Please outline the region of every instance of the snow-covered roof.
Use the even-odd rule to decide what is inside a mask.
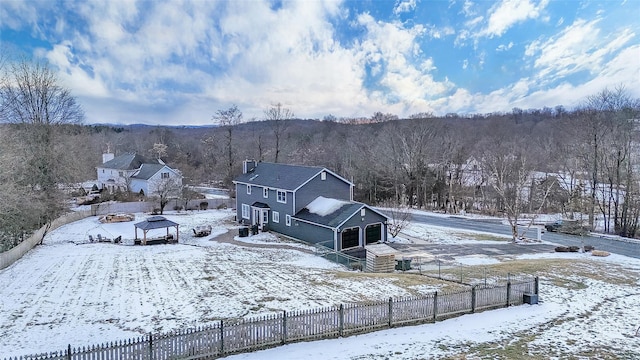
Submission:
[[[327,198],[320,196],[314,200],[305,207],[311,213],[316,214],[320,216],[326,216],[333,213],[345,205],[350,204],[350,202],[331,198]]]
[[[360,214],[361,209],[365,208],[371,212],[377,214],[383,218],[388,217],[365,204],[353,201],[349,201],[327,198],[319,196],[293,216],[296,219],[336,229],[340,227],[345,222],[357,214]]]

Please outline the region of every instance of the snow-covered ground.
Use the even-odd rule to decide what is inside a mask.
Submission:
[[[351,272],[309,253],[309,247],[293,244],[301,249],[266,249],[252,244],[273,244],[277,239],[268,235],[234,239],[246,241],[246,246],[210,240],[218,235],[237,230],[230,220],[234,215],[229,211],[208,210],[199,212],[170,213],[165,217],[180,224],[180,245],[134,246],[87,242],[88,236],[123,237],[124,243],[131,243],[135,233],[133,223],[143,220],[147,215],[139,214],[134,222],[103,225],[93,216],[62,227],[47,235],[45,241],[12,266],[0,272],[0,358],[65,349],[68,343],[75,347],[136,337],[149,332],[161,332],[202,325],[223,318],[249,316],[277,311],[313,308],[347,302],[414,295],[433,291],[438,285],[402,283],[401,275],[377,276]],[[541,276],[541,305],[527,305],[468,315],[432,324],[392,329],[354,337],[296,344],[228,358],[233,359],[311,359],[528,358],[611,358],[634,359],[640,352],[640,338],[635,335],[640,323],[640,260],[615,255],[600,258],[578,253],[523,255],[516,260],[463,258],[460,263],[510,265],[522,262]],[[473,241],[477,243],[491,240],[473,240],[473,234],[413,224],[407,231],[413,236],[444,244]],[[192,237],[193,226],[212,225],[212,235],[204,238]],[[167,231],[157,230],[159,236]]]

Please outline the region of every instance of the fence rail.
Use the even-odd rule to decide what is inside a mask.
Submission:
[[[66,214],[46,224],[36,231],[28,238],[14,247],[4,252],[0,253],[0,270],[1,270],[11,265],[38,244],[41,243],[46,234],[51,231],[69,223],[91,216],[90,211],[78,211]]]
[[[151,360],[174,359],[212,359],[235,353],[247,352],[294,342],[334,338],[410,324],[426,323],[487,309],[523,304],[525,293],[537,293],[539,286],[538,277],[523,281],[509,282],[505,285],[477,285],[463,291],[437,292],[420,297],[393,299],[362,303],[353,303],[316,309],[285,312],[256,318],[224,320],[206,327],[176,331],[162,334],[153,334],[133,339],[88,347],[74,348],[69,345],[66,350],[44,354],[24,356],[7,360]]]

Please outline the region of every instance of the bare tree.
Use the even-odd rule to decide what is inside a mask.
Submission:
[[[160,214],[163,214],[164,209],[170,200],[179,198],[182,196],[183,188],[182,184],[173,177],[167,178],[162,178],[155,181],[151,184],[154,189],[150,195],[154,197],[158,200],[160,208]]]
[[[167,152],[168,146],[163,143],[154,143],[152,149],[149,150],[149,152],[155,155],[156,159],[162,159],[162,158],[167,156]]]
[[[407,206],[394,204],[395,203],[387,203],[387,213],[390,218],[390,220],[387,225],[388,231],[392,236],[395,239],[399,233],[409,225],[412,219],[412,215]]]
[[[523,210],[523,203],[525,199],[525,188],[530,180],[533,165],[529,157],[529,150],[526,146],[531,142],[524,134],[516,136],[516,130],[520,128],[514,125],[510,127],[503,123],[499,129],[494,129],[496,124],[490,124],[487,128],[488,133],[484,134],[483,140],[479,146],[481,150],[480,162],[482,166],[489,175],[489,184],[496,192],[498,209],[504,211],[512,231],[512,241],[518,241],[518,221]]]
[[[64,182],[68,173],[60,166],[66,161],[59,161],[62,157],[74,155],[66,153],[59,143],[60,135],[66,131],[65,125],[80,123],[84,117],[83,111],[69,90],[60,85],[55,74],[46,63],[22,60],[6,65],[0,83],[0,123],[13,124],[12,128],[16,137],[13,141],[19,140],[23,147],[18,154],[25,165],[24,172],[14,174],[15,185],[28,187],[34,192],[38,192],[43,207],[47,209],[43,222],[48,221],[58,216],[63,207],[57,184]]]
[[[281,139],[287,128],[287,124],[286,121],[291,119],[294,117],[294,113],[290,109],[283,107],[282,103],[278,103],[273,105],[268,109],[264,111],[266,121],[269,121],[269,125],[273,132],[275,140],[275,160],[276,164],[279,160],[280,148],[280,143]]]
[[[587,98],[583,106],[579,111],[584,149],[583,153],[584,169],[588,171],[590,176],[590,191],[589,224],[593,230],[595,223],[595,210],[599,209],[604,219],[604,232],[610,232],[609,225],[613,222],[615,233],[625,232],[622,224],[627,220],[622,218],[630,213],[625,207],[634,202],[629,202],[625,205],[624,197],[633,194],[633,147],[634,121],[640,112],[640,99],[631,98],[623,86],[619,86],[612,90],[606,89]]]
[[[226,181],[229,186],[233,178],[234,163],[233,138],[233,131],[234,127],[242,122],[243,114],[234,103],[228,110],[218,110],[213,117],[212,120],[225,128],[225,134],[227,158],[227,174]]]

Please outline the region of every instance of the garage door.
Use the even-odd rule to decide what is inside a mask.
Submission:
[[[342,233],[341,235],[342,239],[342,243],[341,249],[346,249],[359,246],[359,230],[361,230],[357,227],[355,228],[345,229]]]
[[[376,243],[377,242],[383,239],[382,238],[381,224],[377,224],[368,225],[365,231],[366,237],[366,244]]]

